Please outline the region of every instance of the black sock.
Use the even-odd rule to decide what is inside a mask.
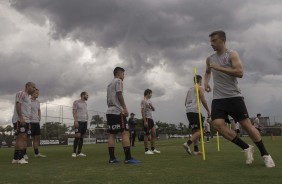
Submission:
[[[151,150],[154,151],[155,149],[155,147],[151,147]]]
[[[263,143],[262,140],[258,142],[254,142],[258,148],[261,154],[261,156],[268,155],[269,155],[265,148]]]
[[[18,150],[18,159],[21,160],[23,158],[24,154],[24,150]]]
[[[150,149],[147,148],[145,148],[145,152],[146,152]]]
[[[192,141],[190,140],[187,141],[188,146],[190,146],[192,143]]]
[[[194,152],[199,152],[199,150],[198,145],[194,145]]]
[[[35,156],[36,155],[40,154],[39,153],[39,150],[38,149],[34,149]]]
[[[236,136],[231,142],[232,142],[244,150],[245,149],[249,148],[249,145],[243,141],[243,140]]]
[[[18,160],[19,158],[19,150],[15,150],[14,153],[14,160]]]
[[[78,144],[79,138],[75,138],[74,140],[73,147],[73,153],[76,153],[77,146]]]
[[[115,157],[114,153],[115,147],[108,147],[108,148],[110,159],[111,160],[115,159]]]
[[[128,147],[124,147],[125,159],[126,160],[130,160],[131,159],[131,155],[130,146]]]
[[[83,143],[83,138],[80,138],[79,141],[78,146],[78,150],[77,154],[80,154],[82,149]]]

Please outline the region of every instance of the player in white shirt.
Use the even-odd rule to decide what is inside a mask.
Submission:
[[[39,95],[39,91],[37,88],[34,93],[31,96],[31,119],[30,123],[32,142],[33,140],[33,145],[35,156],[36,157],[45,157],[47,156],[40,153],[39,153],[40,139],[41,132],[40,131],[40,124],[41,116],[40,103],[37,99]]]
[[[14,127],[16,138],[14,157],[12,161],[12,164],[25,164],[29,163],[24,159],[24,150],[27,146],[27,134],[30,129],[29,125],[30,121],[31,113],[31,101],[29,97],[35,90],[36,88],[35,84],[33,82],[30,82],[26,83],[25,88],[23,91],[19,91],[16,95],[15,101],[14,112],[12,120]]]
[[[206,142],[209,142],[211,133],[210,128],[210,120],[208,117],[206,121],[204,121],[204,132],[206,136]]]
[[[86,102],[88,99],[88,93],[84,91],[85,92],[81,92],[80,97],[82,97],[78,100],[75,100],[73,104],[73,116],[74,120],[75,136],[73,147],[73,150],[72,157],[83,156],[83,157],[87,155],[81,152],[83,145],[83,140],[87,129],[88,117],[87,103]]]
[[[150,100],[152,96],[152,90],[148,89],[147,88],[144,92],[144,98],[141,102],[141,112],[143,120],[144,126],[144,138],[145,154],[150,154],[159,153],[161,152],[156,149],[155,150],[156,133],[156,129],[152,115],[152,111],[155,111],[155,109]],[[151,150],[149,150],[148,145],[148,136],[151,135]]]

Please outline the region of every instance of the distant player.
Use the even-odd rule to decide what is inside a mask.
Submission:
[[[193,128],[192,129],[192,135],[191,140],[189,140],[183,144],[183,146],[187,153],[191,155],[192,153],[190,149],[190,146],[193,142],[194,146],[194,155],[199,155],[203,154],[199,151],[198,145],[200,136],[200,124],[198,106],[197,101],[196,86],[196,82],[198,85],[199,99],[200,101],[203,105],[207,112],[208,116],[208,118],[210,117],[210,113],[208,105],[204,95],[204,88],[201,86],[202,82],[202,78],[199,74],[198,76],[197,74],[196,79],[194,77],[194,86],[189,89],[185,101],[186,113],[189,123],[189,127]],[[202,124],[203,122],[203,118],[201,113],[200,116],[202,119]]]
[[[260,127],[262,127],[260,123],[261,114],[257,114],[257,116],[254,121],[254,126],[261,134],[262,132],[262,128]]]
[[[31,119],[30,123],[31,131],[31,136],[33,141],[33,145],[35,156],[36,157],[45,157],[47,156],[40,153],[39,152],[40,138],[41,133],[40,130],[40,124],[41,116],[40,103],[37,99],[39,95],[39,91],[37,88],[31,96]]]
[[[212,73],[214,86],[213,91],[212,112],[211,116],[213,125],[218,132],[225,138],[240,147],[244,151],[246,158],[246,164],[252,164],[253,160],[254,147],[248,144],[237,136],[237,134],[226,126],[224,120],[227,115],[229,115],[245,129],[258,148],[264,161],[266,167],[275,167],[272,157],[268,153],[262,141],[262,139],[258,131],[251,124],[246,106],[241,91],[238,86],[237,78],[242,78],[244,73],[243,67],[239,55],[236,51],[230,50],[225,46],[226,39],[226,35],[224,31],[220,30],[212,32],[209,36],[211,45],[215,52],[215,53],[208,57],[206,61],[206,69],[204,86],[207,92],[212,91],[209,82]]]
[[[12,120],[15,132],[16,138],[15,148],[14,153],[14,157],[12,161],[12,164],[26,164],[29,162],[24,159],[24,149],[26,149],[27,145],[27,134],[30,129],[29,125],[30,121],[31,113],[31,99],[28,97],[35,91],[36,87],[33,82],[29,82],[25,84],[25,89],[21,91],[19,91],[16,95],[15,101],[14,112]]]
[[[144,126],[144,140],[145,154],[149,154],[160,153],[160,151],[155,148],[156,134],[156,129],[152,115],[152,111],[155,111],[155,109],[150,100],[152,96],[152,90],[148,89],[147,88],[144,92],[144,98],[141,102],[141,112],[143,120]],[[148,143],[148,138],[150,134],[151,136],[151,150],[149,150]]]
[[[131,112],[130,117],[128,121],[129,126],[130,130],[130,142],[132,147],[136,146],[135,145],[136,131],[136,129],[135,129],[137,122],[136,124],[136,119],[134,118],[135,114],[133,113],[132,113]]]
[[[128,111],[124,100],[123,93],[123,86],[124,74],[125,70],[120,67],[116,67],[113,72],[114,74],[114,78],[107,87],[107,104],[108,108],[106,114],[108,129],[109,136],[108,137],[108,150],[110,158],[109,161],[110,164],[115,164],[120,162],[115,156],[115,150],[116,134],[120,132],[122,137],[122,143],[125,156],[124,164],[136,164],[140,162],[132,157],[130,147],[129,130],[128,123],[126,118],[128,115]]]
[[[238,137],[240,136],[240,124],[241,123],[237,122],[235,124],[235,131]]]
[[[206,142],[209,142],[211,134],[210,127],[210,120],[208,117],[206,121],[204,121],[204,132],[206,136]]]
[[[76,157],[79,156],[84,157],[87,155],[83,153],[82,154],[83,141],[87,128],[88,118],[88,114],[87,105],[86,101],[88,100],[88,93],[84,91],[85,92],[81,92],[80,97],[82,97],[78,100],[74,101],[73,106],[73,113],[75,132],[75,137],[73,146],[73,150],[72,157]]]

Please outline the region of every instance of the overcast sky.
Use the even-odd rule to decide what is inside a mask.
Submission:
[[[70,106],[74,100],[78,99],[81,91],[88,91],[90,97],[88,101],[88,108],[102,112],[106,112],[106,87],[113,77],[112,71],[117,66],[123,67],[126,71],[126,77],[124,81],[124,95],[129,111],[135,112],[140,119],[140,103],[145,89],[150,88],[153,92],[152,101],[156,108],[153,119],[173,123],[187,123],[184,104],[185,97],[188,89],[193,83],[193,70],[196,66],[198,74],[204,75],[206,57],[213,53],[208,36],[211,31],[222,29],[227,33],[227,47],[239,51],[245,71],[244,79],[239,79],[239,85],[245,98],[250,116],[254,116],[258,113],[278,119],[282,119],[281,111],[282,87],[282,1],[278,0],[180,0],[32,0],[0,0],[0,95],[0,123],[11,122],[13,110],[15,94],[22,89],[27,81],[34,81],[40,90],[40,101]],[[209,93],[205,95],[210,105],[213,95]],[[207,113],[202,109],[205,116]]]

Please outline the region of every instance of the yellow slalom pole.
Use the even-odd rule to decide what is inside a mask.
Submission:
[[[201,140],[202,146],[203,156],[203,160],[205,160],[205,154],[204,139],[203,132],[202,123],[203,125],[201,115],[200,104],[199,95],[199,91],[198,87],[199,89],[197,82],[195,82],[196,88],[196,94],[197,100],[198,112],[199,116],[200,128]],[[197,81],[196,78],[196,66],[194,69],[194,77],[195,81]]]
[[[220,150],[219,141],[219,137],[218,132],[217,130],[217,143],[218,153]]]

